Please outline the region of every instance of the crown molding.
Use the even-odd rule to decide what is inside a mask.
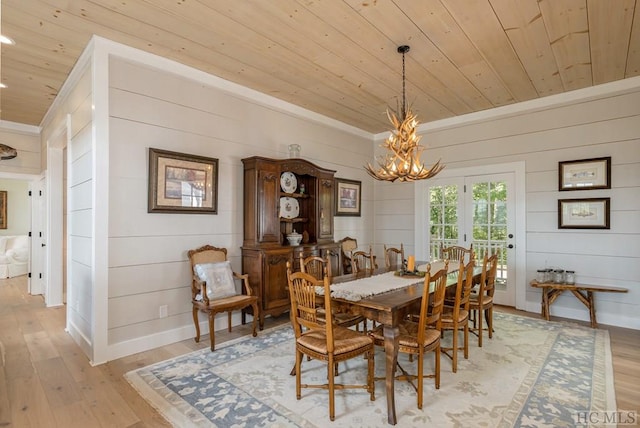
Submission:
[[[4,120],[0,120],[0,129],[6,130],[23,133],[32,134],[37,136],[40,134],[41,128],[38,126],[30,125],[14,122]]]

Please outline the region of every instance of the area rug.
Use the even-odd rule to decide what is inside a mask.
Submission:
[[[406,382],[396,381],[395,392],[398,427],[446,426],[459,427],[575,427],[581,412],[616,411],[611,355],[608,332],[568,323],[551,322],[508,314],[494,313],[494,338],[483,340],[483,348],[478,348],[476,336],[471,335],[469,360],[465,360],[460,353],[457,373],[452,373],[450,359],[442,355],[441,388],[436,390],[432,379],[425,379],[423,410],[417,409],[415,389]],[[328,416],[328,394],[327,390],[303,389],[301,401],[295,398],[295,377],[288,375],[294,363],[294,340],[291,327],[284,325],[261,333],[255,338],[249,337],[222,344],[213,352],[205,349],[129,372],[125,376],[138,392],[175,427],[388,427],[384,381],[376,382],[376,400],[371,402],[365,390],[336,390],[336,419],[331,423]],[[339,383],[366,382],[366,360],[357,358],[340,364]],[[325,382],[326,367],[315,361],[303,361],[303,382]],[[378,349],[376,356],[376,376],[384,376],[384,350]],[[404,368],[414,369],[416,364],[400,354],[399,361]],[[433,367],[433,355],[425,359],[426,371]]]

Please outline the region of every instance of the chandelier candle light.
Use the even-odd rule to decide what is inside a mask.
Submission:
[[[440,164],[440,160],[428,170],[419,158],[425,148],[418,144],[421,138],[417,133],[418,122],[415,114],[407,107],[405,83],[405,55],[410,49],[408,45],[398,46],[398,52],[402,54],[402,105],[400,113],[387,110],[387,116],[394,127],[389,138],[380,146],[388,150],[387,155],[375,157],[379,167],[377,172],[369,162],[365,167],[366,171],[375,179],[382,181],[414,181],[431,178],[440,172],[445,166]]]

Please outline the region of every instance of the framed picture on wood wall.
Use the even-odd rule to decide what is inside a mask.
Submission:
[[[559,162],[559,191],[578,190],[605,189],[611,189],[611,157],[598,158],[570,161]]]
[[[558,228],[563,229],[610,229],[610,198],[588,198],[586,199],[562,199],[558,200]]]
[[[335,202],[335,216],[361,216],[361,181],[335,178],[336,185]]]
[[[217,214],[217,201],[218,159],[157,149],[149,148],[148,212],[169,213],[194,213]]]
[[[7,191],[0,191],[0,229],[7,229]]]

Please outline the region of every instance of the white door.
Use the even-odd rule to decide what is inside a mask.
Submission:
[[[465,223],[464,230],[469,236],[478,260],[482,259],[487,251],[491,254],[499,251],[499,258],[494,300],[497,304],[515,306],[515,232],[514,199],[512,195],[514,188],[514,173],[509,173],[465,177]]]
[[[433,259],[439,257],[439,249],[441,242],[444,246],[457,245],[469,247],[472,243],[477,260],[481,260],[487,250],[491,252],[500,251],[500,258],[496,288],[494,299],[497,304],[515,306],[515,240],[515,202],[514,194],[514,173],[501,173],[447,178],[432,180],[427,188],[429,221],[429,257]]]

